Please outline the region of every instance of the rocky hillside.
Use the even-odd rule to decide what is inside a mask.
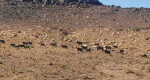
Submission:
[[[29,3],[33,3],[36,4],[34,3],[39,4],[52,5],[72,5],[76,4],[81,5],[102,5],[102,3],[97,0],[5,0],[2,2],[7,2],[12,4],[16,4],[20,2],[21,2],[25,3],[24,2]]]
[[[71,27],[112,27],[121,29],[125,28],[129,28],[138,29],[138,28],[143,29],[149,29],[150,23],[150,9],[144,8],[121,8],[117,6],[110,6],[102,5],[102,3],[97,0],[50,0],[5,0],[1,0],[0,3],[0,11],[1,9],[0,16],[1,17],[0,20],[1,20],[0,24],[6,23],[8,24],[19,25],[24,24],[34,26],[32,25],[48,26],[52,26]],[[45,4],[46,2],[46,6]]]

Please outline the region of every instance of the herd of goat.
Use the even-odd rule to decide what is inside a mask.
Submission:
[[[108,54],[111,54],[111,51],[114,51],[111,46],[100,46],[99,44],[95,43],[93,44],[93,48],[97,49],[95,50],[100,50]],[[88,47],[88,45],[84,44],[83,43],[83,42],[78,41],[76,42],[79,46],[80,44],[80,47],[76,47],[76,50],[79,52],[92,52],[93,50],[93,49]],[[18,45],[14,43],[11,43],[10,46],[16,48],[21,48],[28,49],[33,48],[32,44],[34,44],[30,41],[28,42],[22,42],[22,43]],[[52,43],[48,44],[54,47],[58,47],[57,43],[55,42],[50,42]],[[61,45],[59,46],[65,49],[69,48],[68,47],[67,45]],[[0,40],[1,45],[2,44],[5,44],[5,40]],[[47,45],[44,43],[39,44],[42,46],[43,46]],[[120,53],[124,53],[124,49],[123,51],[121,48]],[[118,48],[118,46],[113,46],[113,48]]]

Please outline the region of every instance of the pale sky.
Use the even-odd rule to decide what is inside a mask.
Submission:
[[[124,8],[125,7],[141,7],[150,8],[150,0],[98,0],[101,2],[106,5],[113,5],[120,6]]]

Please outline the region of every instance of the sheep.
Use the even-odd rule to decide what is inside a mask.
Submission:
[[[82,46],[83,49],[87,49],[89,47],[85,44],[83,45]]]
[[[77,40],[77,44],[82,45],[82,42],[78,41]]]

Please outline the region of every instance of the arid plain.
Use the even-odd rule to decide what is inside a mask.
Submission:
[[[150,9],[146,8],[121,8],[117,6],[95,5],[48,5],[46,6],[34,4],[28,2],[24,2],[10,3],[1,1],[0,8],[0,72],[0,80],[150,80]]]

